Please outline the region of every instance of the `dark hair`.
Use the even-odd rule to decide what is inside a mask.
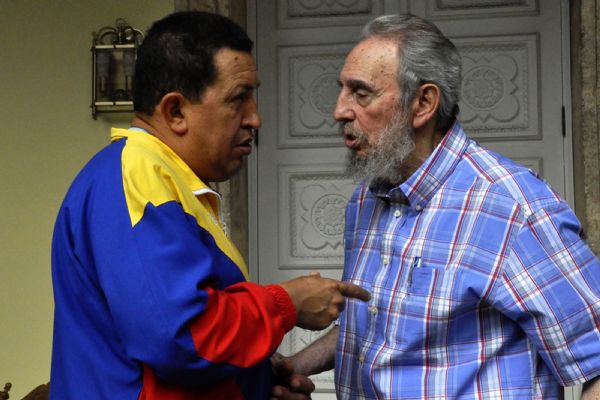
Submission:
[[[404,110],[416,94],[420,86],[425,83],[432,83],[438,86],[441,92],[440,104],[437,111],[437,127],[446,131],[457,116],[462,62],[458,51],[452,42],[442,34],[436,26],[428,21],[410,14],[404,15],[387,15],[378,17],[367,24],[363,31],[363,38],[374,37],[382,37],[395,41],[398,46],[399,68],[397,72],[397,78],[401,93],[401,102]]]
[[[205,89],[217,80],[217,72],[214,62],[214,55],[221,49],[226,48],[250,53],[253,47],[253,43],[243,29],[228,18],[216,14],[194,11],[172,13],[151,26],[138,50],[134,82],[133,100],[135,112],[152,115],[155,108],[165,94],[173,91],[181,93],[192,102],[200,101]]]

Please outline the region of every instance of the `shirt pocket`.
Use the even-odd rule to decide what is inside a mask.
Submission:
[[[410,274],[408,289],[409,295],[428,296],[432,294],[436,291],[436,287],[441,283],[439,282],[444,280],[445,270],[444,266],[439,265],[419,264],[415,265],[414,261]]]
[[[446,265],[442,263],[425,260],[422,262],[413,262],[409,277],[407,284],[407,306],[414,312],[424,312],[428,305],[433,305],[439,308],[440,316],[447,312],[442,310],[448,306],[453,307],[464,301],[463,284],[464,275],[461,267],[457,265]]]
[[[469,276],[460,266],[451,265],[447,266],[440,263],[430,263],[424,262],[420,265],[414,265],[411,271],[407,289],[407,296],[403,304],[403,312],[414,317],[431,318],[441,321],[463,313],[474,307],[479,300],[468,282]]]

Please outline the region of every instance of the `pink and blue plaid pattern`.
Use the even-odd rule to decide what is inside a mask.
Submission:
[[[575,385],[600,374],[600,263],[581,238],[580,224],[566,203],[530,170],[479,146],[467,137],[456,122],[436,150],[408,180],[397,188],[358,187],[348,205],[346,219],[344,279],[363,286],[373,294],[369,304],[350,301],[340,320],[341,328],[336,357],[336,386],[339,398],[398,399],[539,399],[558,398],[561,386]]]

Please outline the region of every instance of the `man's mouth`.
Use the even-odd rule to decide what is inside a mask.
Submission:
[[[252,145],[253,139],[252,137],[249,138],[244,140],[238,143],[235,147],[240,152],[242,156],[247,156],[251,153],[252,149]]]
[[[366,136],[364,133],[353,128],[350,122],[345,122],[340,125],[341,132],[344,137],[344,143],[347,148],[357,151],[367,143]]]
[[[245,140],[238,144],[238,146],[247,147],[251,147],[252,141],[253,143],[253,138],[249,138]]]
[[[351,134],[345,134],[345,138],[344,142],[347,147],[353,149],[358,149],[360,146],[360,140],[355,136]]]

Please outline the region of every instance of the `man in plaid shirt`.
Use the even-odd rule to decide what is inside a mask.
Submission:
[[[341,90],[333,116],[341,123],[349,156],[349,171],[363,180],[348,203],[346,217],[344,278],[372,292],[370,303],[348,302],[336,328],[311,346],[288,359],[299,374],[310,375],[334,367],[338,398],[399,399],[558,399],[562,387],[585,382],[583,399],[600,398],[596,377],[600,374],[600,262],[584,242],[581,226],[566,202],[532,171],[482,147],[467,137],[457,119],[461,60],[455,47],[433,24],[413,16],[382,16],[367,24],[363,38],[349,54],[340,76]],[[292,396],[290,388],[276,387],[273,392],[278,397]],[[306,390],[307,381],[297,377],[296,384]]]

